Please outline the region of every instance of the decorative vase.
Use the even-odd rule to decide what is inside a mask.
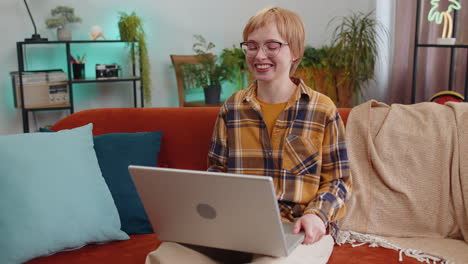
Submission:
[[[72,39],[71,31],[66,27],[62,27],[57,29],[57,37],[59,41],[68,41]]]
[[[220,102],[221,86],[222,85],[209,85],[209,86],[204,88],[205,103],[208,104],[216,104]]]

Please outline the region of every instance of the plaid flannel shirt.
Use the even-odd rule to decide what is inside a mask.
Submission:
[[[311,89],[298,79],[291,78],[298,86],[296,93],[291,97],[284,110],[279,116],[271,136],[263,119],[259,103],[256,97],[256,84],[251,85],[248,89],[242,90],[232,95],[221,108],[215,126],[208,156],[209,171],[219,171],[233,173],[270,176],[273,180],[282,217],[291,220],[304,214],[313,213],[319,216],[327,227],[327,233],[335,234],[338,229],[336,221],[345,214],[345,202],[349,197],[351,189],[351,180],[349,164],[345,142],[344,125],[334,104],[329,98]]]

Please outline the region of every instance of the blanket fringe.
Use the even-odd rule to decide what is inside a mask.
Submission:
[[[336,244],[341,245],[347,243],[351,244],[353,248],[367,244],[370,247],[381,247],[390,249],[395,250],[399,252],[399,262],[403,262],[403,254],[407,256],[415,259],[421,262],[431,264],[429,263],[451,264],[452,262],[440,258],[426,253],[419,250],[411,249],[404,249],[385,239],[379,236],[367,234],[364,234],[352,231],[339,231],[336,240]]]

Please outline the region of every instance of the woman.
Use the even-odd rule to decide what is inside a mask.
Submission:
[[[210,171],[217,171],[268,176],[273,178],[279,206],[284,221],[295,221],[294,232],[298,233],[302,230],[305,234],[303,243],[290,256],[281,259],[254,255],[254,262],[284,262],[301,260],[307,263],[317,263],[316,254],[321,255],[327,252],[324,261],[326,262],[333,248],[333,240],[330,235],[334,235],[337,230],[337,221],[345,214],[345,202],[350,196],[351,182],[346,147],[344,140],[344,126],[335,106],[329,98],[307,87],[301,80],[291,77],[299,64],[303,55],[305,34],[303,22],[297,14],[279,7],[273,7],[260,11],[248,21],[243,33],[244,42],[240,44],[245,54],[248,67],[256,80],[253,85],[232,95],[221,108],[214,130],[208,158]],[[209,256],[219,261],[232,260],[232,256],[223,259],[215,256],[208,251],[198,248],[196,252],[203,252],[203,257]],[[320,240],[322,244],[320,252],[315,252],[306,247]],[[179,252],[188,249],[179,245]]]

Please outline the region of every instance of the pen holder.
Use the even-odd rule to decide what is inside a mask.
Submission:
[[[85,65],[84,63],[80,63],[78,64],[72,64],[73,68],[73,78],[76,79],[84,79],[85,77]]]

